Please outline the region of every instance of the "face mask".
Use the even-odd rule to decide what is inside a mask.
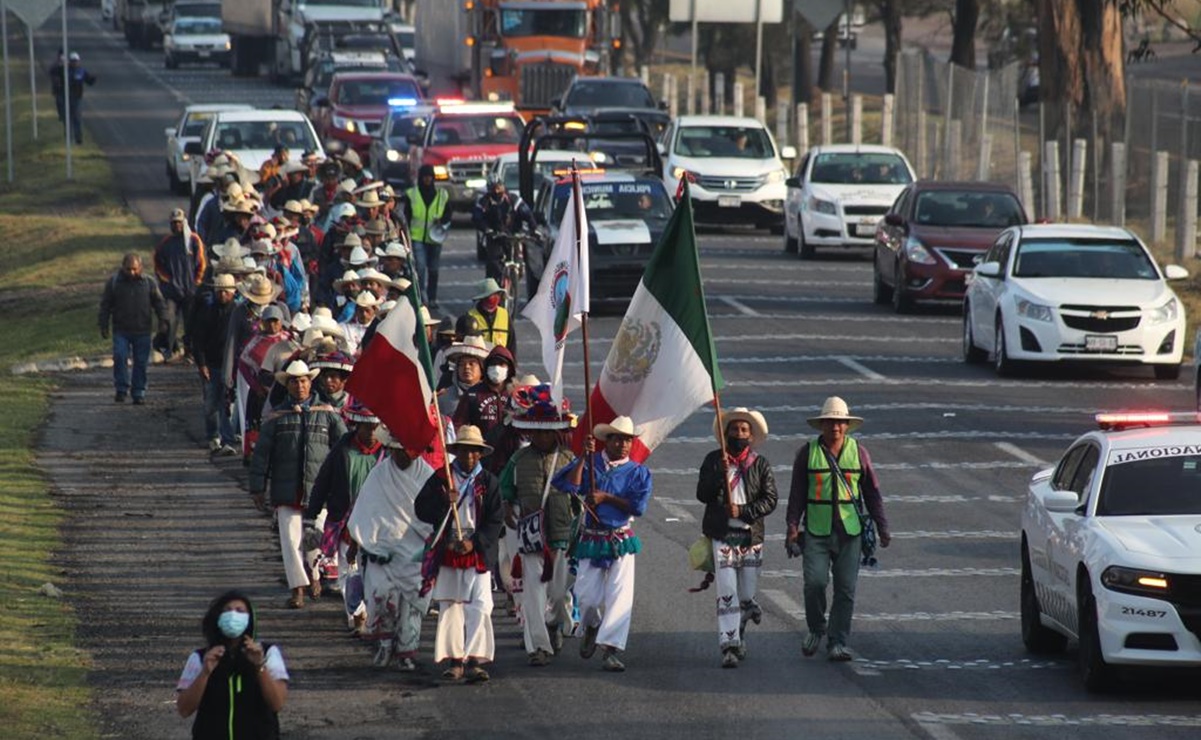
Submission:
[[[728,451],[736,455],[741,453],[749,447],[751,440],[738,438],[732,438],[728,437],[726,441]]]
[[[232,639],[242,636],[245,632],[249,624],[250,616],[247,612],[225,611],[219,617],[217,623],[219,630],[227,637]]]
[[[480,303],[483,310],[490,313],[495,311],[499,305],[501,300],[501,296],[498,294],[483,299]]]
[[[501,383],[508,378],[508,367],[501,365],[495,365],[487,368],[486,373],[488,380],[495,385]]]

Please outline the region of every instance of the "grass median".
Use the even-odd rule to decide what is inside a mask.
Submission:
[[[150,240],[145,226],[119,203],[113,174],[102,152],[90,141],[74,149],[74,180],[66,181],[64,133],[47,90],[37,97],[39,138],[34,140],[27,64],[10,60],[13,88],[14,183],[0,182],[0,245],[0,306],[5,314],[0,326],[0,396],[5,399],[5,423],[0,425],[0,545],[10,557],[0,588],[0,722],[7,737],[98,737],[87,681],[90,658],[75,646],[76,616],[68,600],[39,593],[46,582],[70,591],[52,557],[63,545],[59,528],[65,513],[49,495],[47,482],[34,463],[35,432],[45,419],[55,380],[11,374],[16,363],[55,357],[104,355],[108,346],[98,335],[96,312],[104,278],[118,266],[122,254],[136,249],[145,253]],[[39,85],[47,80],[39,69]]]

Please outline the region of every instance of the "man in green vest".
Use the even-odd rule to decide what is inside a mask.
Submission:
[[[437,308],[437,288],[442,244],[445,238],[445,230],[450,226],[452,209],[449,203],[449,193],[444,189],[435,187],[434,168],[430,165],[422,165],[418,171],[417,184],[405,191],[404,215],[408,224],[413,256],[416,265],[419,292],[426,304],[432,308]]]
[[[815,654],[823,637],[828,635],[827,651],[830,661],[850,661],[854,656],[845,648],[851,625],[855,592],[861,557],[861,526],[857,504],[861,501],[875,525],[881,547],[889,547],[890,535],[877,479],[866,448],[848,434],[862,424],[863,418],[851,415],[844,399],[832,395],[824,402],[820,414],[807,420],[821,435],[802,446],[795,459],[786,519],[787,529],[786,545],[789,556],[803,555],[804,600],[808,633],[802,645],[802,654],[808,657]],[[827,620],[827,587],[833,572],[833,598]]]

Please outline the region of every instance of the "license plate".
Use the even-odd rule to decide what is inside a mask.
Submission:
[[[876,229],[876,223],[861,223],[856,225],[855,230],[857,235],[863,237],[870,237],[874,236]]]
[[[466,180],[464,184],[466,188],[475,189],[481,189],[485,187],[487,180],[482,178],[478,179],[472,179]]]
[[[212,55],[210,51],[199,51],[197,55],[201,58],[208,58]]]
[[[1109,352],[1116,351],[1118,345],[1117,341],[1117,337],[1101,335],[1086,335],[1085,340],[1085,348],[1087,351],[1104,352]]]
[[[722,208],[736,208],[741,206],[741,197],[736,195],[728,195],[726,196],[719,196],[717,200],[718,206]]]

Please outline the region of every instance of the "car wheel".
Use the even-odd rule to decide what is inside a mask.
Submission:
[[[911,310],[913,306],[913,299],[904,293],[903,287],[904,283],[903,267],[898,263],[895,269],[892,290],[892,305],[895,313],[900,314],[906,313]]]
[[[998,317],[995,324],[995,333],[993,359],[994,368],[997,375],[1004,377],[1011,376],[1016,372],[1016,364],[1008,355],[1005,340],[1003,321]]]
[[[873,300],[876,305],[887,305],[892,298],[893,293],[893,289],[885,283],[877,265],[873,258]]]
[[[1181,371],[1181,364],[1164,364],[1154,365],[1154,371],[1156,379],[1161,380],[1174,380],[1178,379]]]
[[[983,362],[987,359],[987,354],[975,344],[970,315],[970,308],[966,303],[964,309],[963,332],[963,358],[966,364],[977,364]]]
[[[815,258],[815,246],[806,242],[804,232],[803,222],[798,217],[798,235],[799,257],[802,259],[811,259]]]
[[[1096,601],[1086,580],[1079,588],[1078,604],[1079,622],[1078,629],[1079,641],[1078,664],[1082,680],[1087,690],[1091,692],[1104,692],[1112,688],[1114,683],[1114,668],[1105,662],[1100,642],[1098,625]],[[1082,578],[1087,578],[1087,574],[1082,574]]]
[[[481,233],[477,231],[476,236],[476,261],[482,263],[487,261],[487,254],[483,237]]]
[[[1021,637],[1025,648],[1033,654],[1051,654],[1063,652],[1067,643],[1067,637],[1042,625],[1040,621],[1040,608],[1034,586],[1027,549],[1023,543],[1020,592]]]

